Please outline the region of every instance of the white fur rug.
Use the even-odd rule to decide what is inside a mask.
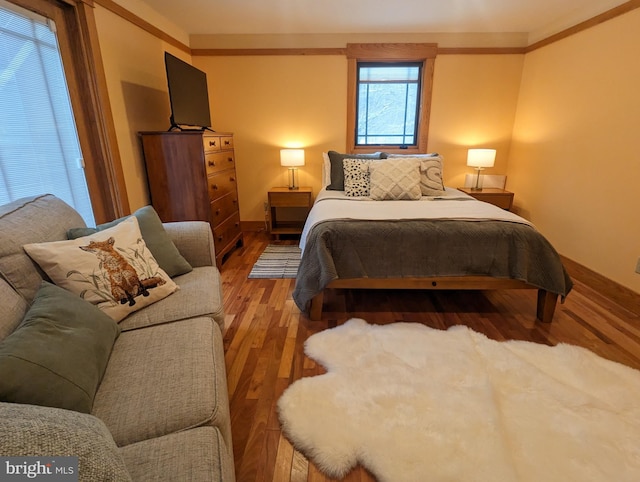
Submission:
[[[496,342],[461,325],[444,331],[409,323],[375,326],[354,318],[343,325],[311,336],[304,345],[307,355],[327,368],[328,374],[298,380],[287,389],[277,403],[283,431],[296,448],[313,460],[329,477],[342,478],[359,462],[381,481],[491,481],[580,481],[640,481],[640,371],[601,358],[586,349],[564,344],[552,347],[521,341]]]

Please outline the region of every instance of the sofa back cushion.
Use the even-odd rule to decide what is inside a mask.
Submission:
[[[23,249],[24,244],[66,240],[66,231],[73,227],[81,227],[86,226],[81,216],[70,206],[53,195],[45,195],[23,198],[0,207],[0,277],[7,281],[30,303],[35,296],[43,279],[48,279],[37,265],[29,257]]]

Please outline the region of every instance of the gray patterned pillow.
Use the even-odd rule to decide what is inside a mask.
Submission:
[[[395,159],[380,162],[370,165],[370,195],[373,200],[417,200],[421,198],[419,164],[413,159]]]
[[[368,197],[370,188],[369,170],[370,160],[354,159],[344,159],[343,163],[344,175],[344,187],[345,195],[351,197]]]
[[[445,190],[442,177],[442,158],[439,156],[428,159],[420,159],[420,187],[422,195],[429,196],[440,196],[445,194]]]

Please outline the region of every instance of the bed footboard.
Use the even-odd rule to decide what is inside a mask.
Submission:
[[[331,282],[326,288],[339,289],[465,289],[483,290],[502,289],[538,289],[536,312],[536,320],[546,323],[550,323],[554,316],[558,295],[543,289],[539,289],[519,280],[498,279],[487,277],[446,277],[442,278],[409,278],[387,279],[358,278],[354,279],[338,279]],[[316,321],[320,320],[322,316],[324,292],[320,292],[312,298],[309,310],[309,318]]]

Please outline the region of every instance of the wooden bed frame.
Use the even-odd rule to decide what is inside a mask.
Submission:
[[[462,277],[431,277],[409,278],[368,278],[336,279],[328,284],[324,289],[396,289],[481,290],[506,289],[538,289],[536,319],[546,323],[552,322],[558,295],[530,285],[523,281],[517,280],[494,278],[482,276],[464,276]],[[309,315],[311,320],[320,320],[322,315],[324,291],[312,298]]]

